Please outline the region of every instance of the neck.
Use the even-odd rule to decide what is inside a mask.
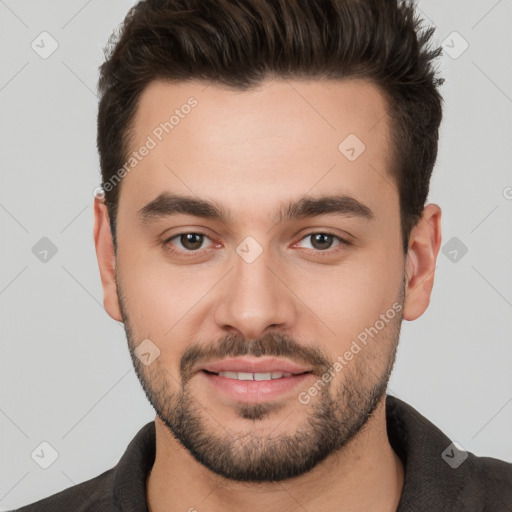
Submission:
[[[363,429],[348,444],[319,464],[311,471],[298,477],[280,482],[262,483],[251,483],[231,481],[215,474],[197,462],[183,446],[175,439],[161,420],[156,417],[156,459],[146,483],[146,494],[150,512],[167,512],[182,511],[199,512],[206,510],[213,512],[228,512],[242,510],[249,512],[265,511],[270,512],[316,510],[339,512],[371,510],[377,512],[396,512],[404,483],[404,471],[402,463],[391,447],[386,434],[385,396]]]

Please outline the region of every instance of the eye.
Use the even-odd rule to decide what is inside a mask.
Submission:
[[[328,251],[333,245],[333,241],[337,240],[339,242],[333,247],[338,247],[344,245],[350,245],[350,242],[332,233],[324,232],[314,232],[308,234],[301,239],[301,241],[309,239],[311,240],[311,248],[316,251],[323,252],[328,252],[330,253],[336,251],[337,249],[333,251]]]
[[[186,232],[184,233],[180,233],[164,241],[164,246],[170,247],[171,252],[184,252],[195,253],[202,252],[198,250],[201,249],[204,241],[210,237],[202,233],[192,232]],[[181,246],[182,247],[177,250],[174,249],[172,241],[176,239]]]

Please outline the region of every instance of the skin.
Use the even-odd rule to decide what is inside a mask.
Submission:
[[[215,440],[236,443],[235,437],[272,442],[279,436],[294,436],[303,428],[318,406],[350,389],[363,395],[373,386],[386,381],[393,363],[402,319],[413,321],[428,308],[441,239],[441,210],[436,204],[426,204],[421,221],[412,231],[407,256],[402,252],[398,188],[386,170],[390,164],[389,128],[385,99],[377,87],[361,80],[329,81],[270,80],[254,91],[236,92],[212,84],[152,82],[142,94],[135,121],[134,150],[140,147],[153,130],[192,95],[199,103],[122,181],[117,221],[117,252],[115,256],[107,209],[100,198],[95,199],[94,236],[107,313],[115,320],[125,322],[130,350],[148,337],[161,350],[158,359],[147,367],[134,360],[138,376],[163,409],[156,418],[156,459],[146,485],[148,506],[152,512],[187,510],[231,511],[244,510],[395,511],[405,479],[403,465],[389,444],[386,431],[384,394],[380,398],[368,421],[347,442],[302,475],[275,482],[242,482],[223,477],[201,464],[173,435],[161,416],[171,415],[184,384],[180,370],[181,357],[191,345],[216,348],[228,335],[240,340],[267,341],[273,332],[290,338],[298,346],[316,348],[331,362],[348,350],[353,339],[396,303],[402,306],[401,314],[384,327],[332,380],[326,391],[316,394],[306,406],[296,398],[317,380],[315,374],[297,389],[272,402],[275,409],[255,420],[242,417],[240,405],[213,391],[198,373],[188,383],[189,399],[195,403],[197,418]],[[371,208],[375,216],[371,221],[355,215],[325,215],[275,223],[274,216],[281,202],[306,196],[329,194],[335,190],[347,193]],[[181,214],[142,223],[136,213],[164,191],[218,201],[233,214],[232,224]],[[179,236],[165,246],[163,242],[178,233],[206,233],[201,254],[187,259]],[[364,142],[366,150],[352,163],[337,148],[351,132]],[[308,234],[328,232],[352,241],[352,245],[318,249]],[[262,253],[250,265],[236,253],[236,247],[249,235],[262,247]],[[340,398],[337,414],[341,419],[359,414]]]

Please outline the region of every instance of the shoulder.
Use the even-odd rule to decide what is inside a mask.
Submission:
[[[470,512],[512,512],[512,464],[495,458],[478,456],[459,447],[435,425],[410,405],[395,397],[387,396],[386,413],[389,440],[393,448],[404,463],[406,472],[402,499],[398,511],[444,510]]]
[[[115,469],[114,467],[91,479],[68,488],[53,495],[38,501],[16,509],[16,512],[50,512],[67,511],[72,510],[76,512],[90,512],[100,510],[104,512],[108,512],[116,510],[113,505],[112,496],[112,482]]]
[[[145,510],[146,499],[145,494],[146,477],[155,460],[155,426],[153,420],[142,427],[131,441],[116,466],[91,479],[66,489],[53,495],[18,509],[17,512],[98,512],[117,512],[121,510]]]
[[[512,464],[505,461],[489,457],[480,457],[468,452],[468,460],[463,464],[465,471],[465,477],[464,485],[460,493],[460,502],[466,504],[472,504],[478,497],[488,507],[490,511],[499,510],[501,511],[512,510]]]

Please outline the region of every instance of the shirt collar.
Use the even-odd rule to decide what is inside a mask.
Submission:
[[[395,397],[388,395],[386,399],[386,418],[388,439],[393,449],[401,459],[404,466],[404,485],[400,501],[396,512],[403,512],[413,510],[456,510],[454,504],[459,500],[467,479],[467,469],[463,462],[459,468],[452,468],[443,457],[443,453],[453,445],[446,435],[410,405]]]

